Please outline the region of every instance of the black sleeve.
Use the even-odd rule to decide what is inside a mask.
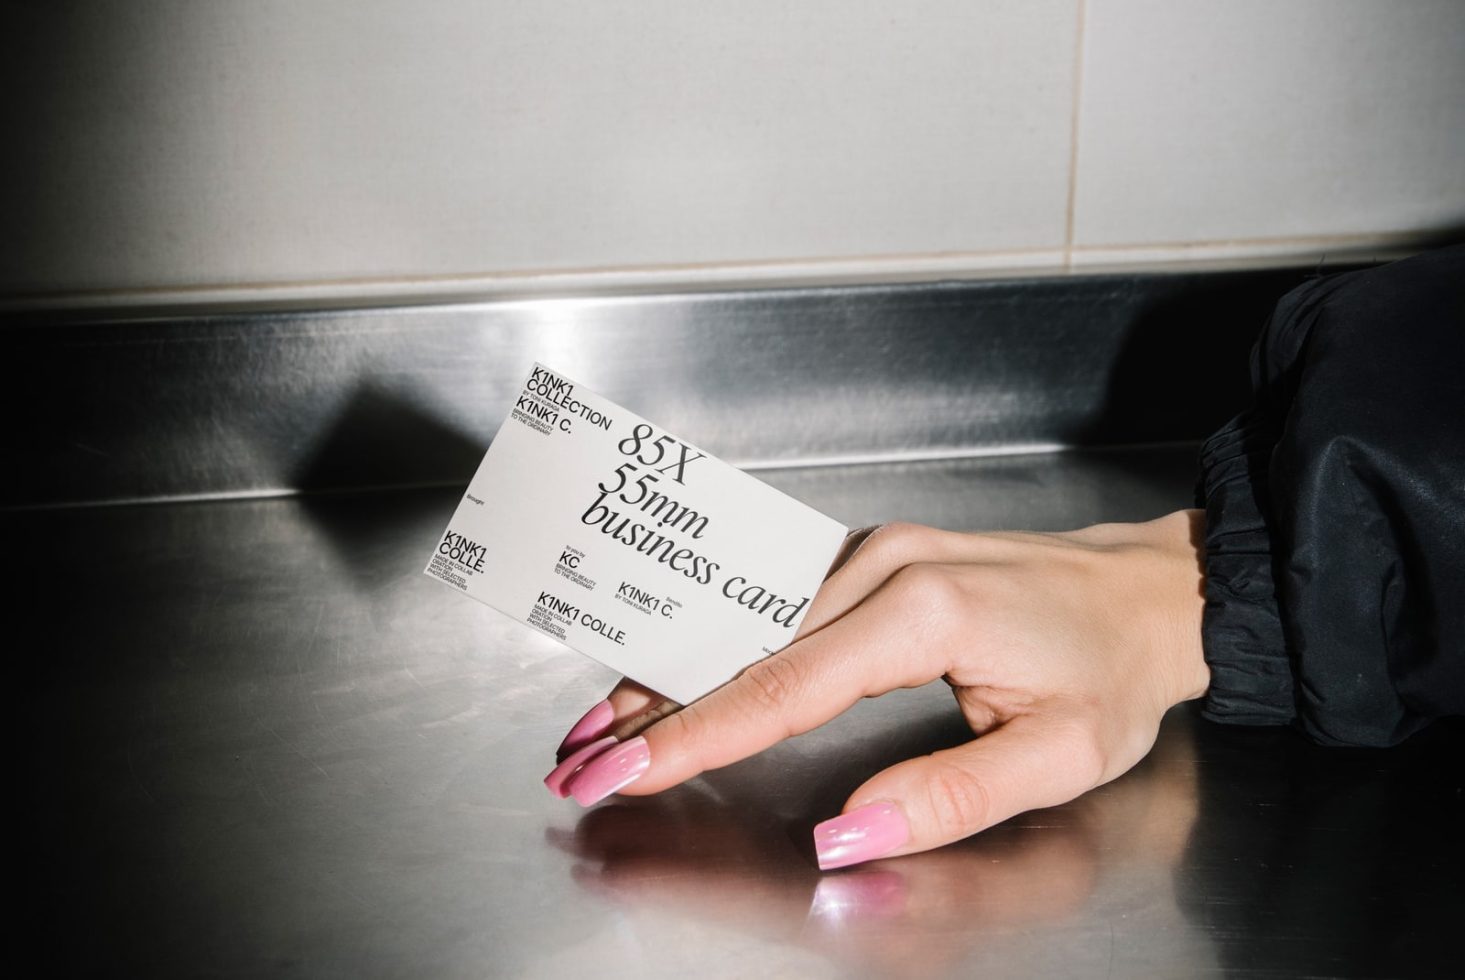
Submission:
[[[1253,406],[1205,442],[1198,500],[1206,511],[1206,606],[1202,633],[1212,680],[1203,711],[1215,721],[1246,724],[1296,724],[1321,743],[1382,746],[1399,742],[1437,717],[1465,714],[1465,252],[1463,245],[1376,268],[1313,280],[1283,297],[1252,353]]]

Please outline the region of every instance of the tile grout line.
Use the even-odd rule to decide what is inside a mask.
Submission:
[[[1084,87],[1087,0],[1078,0],[1074,60],[1074,77],[1072,89],[1073,101],[1070,120],[1070,145],[1066,210],[1065,237],[1063,252],[1065,270],[1071,271],[1073,266],[1074,239],[1078,173],[1080,117]]]

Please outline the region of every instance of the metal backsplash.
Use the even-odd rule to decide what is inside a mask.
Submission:
[[[1168,273],[300,312],[263,312],[118,321],[12,318],[4,325],[8,347],[5,389],[13,466],[2,503],[12,507],[465,482],[492,437],[529,365],[537,359],[730,460],[752,468],[1198,439],[1237,410],[1246,397],[1246,353],[1276,298],[1306,277],[1307,269]]]

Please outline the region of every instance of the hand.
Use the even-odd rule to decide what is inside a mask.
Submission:
[[[1148,523],[1100,525],[1069,533],[962,534],[902,523],[850,538],[846,555],[819,591],[792,645],[750,667],[717,691],[682,709],[626,681],[575,728],[563,749],[574,750],[596,735],[614,734],[574,751],[546,781],[587,805],[613,793],[652,794],[818,726],[862,698],[945,678],[977,740],[899,764],[873,776],[848,799],[842,815],[815,827],[815,846],[824,869],[929,849],[974,834],[1021,811],[1063,803],[1127,771],[1150,750],[1166,709],[1205,692],[1209,675],[1201,653],[1202,576],[1200,511],[1181,511]]]

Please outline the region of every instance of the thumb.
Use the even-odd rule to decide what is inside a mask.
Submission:
[[[1032,715],[1018,717],[970,743],[895,765],[872,777],[851,796],[840,816],[816,825],[814,839],[820,869],[829,870],[879,858],[925,851],[969,836],[1023,811],[1066,803],[1104,781],[1103,755],[1094,728],[1078,720]]]

